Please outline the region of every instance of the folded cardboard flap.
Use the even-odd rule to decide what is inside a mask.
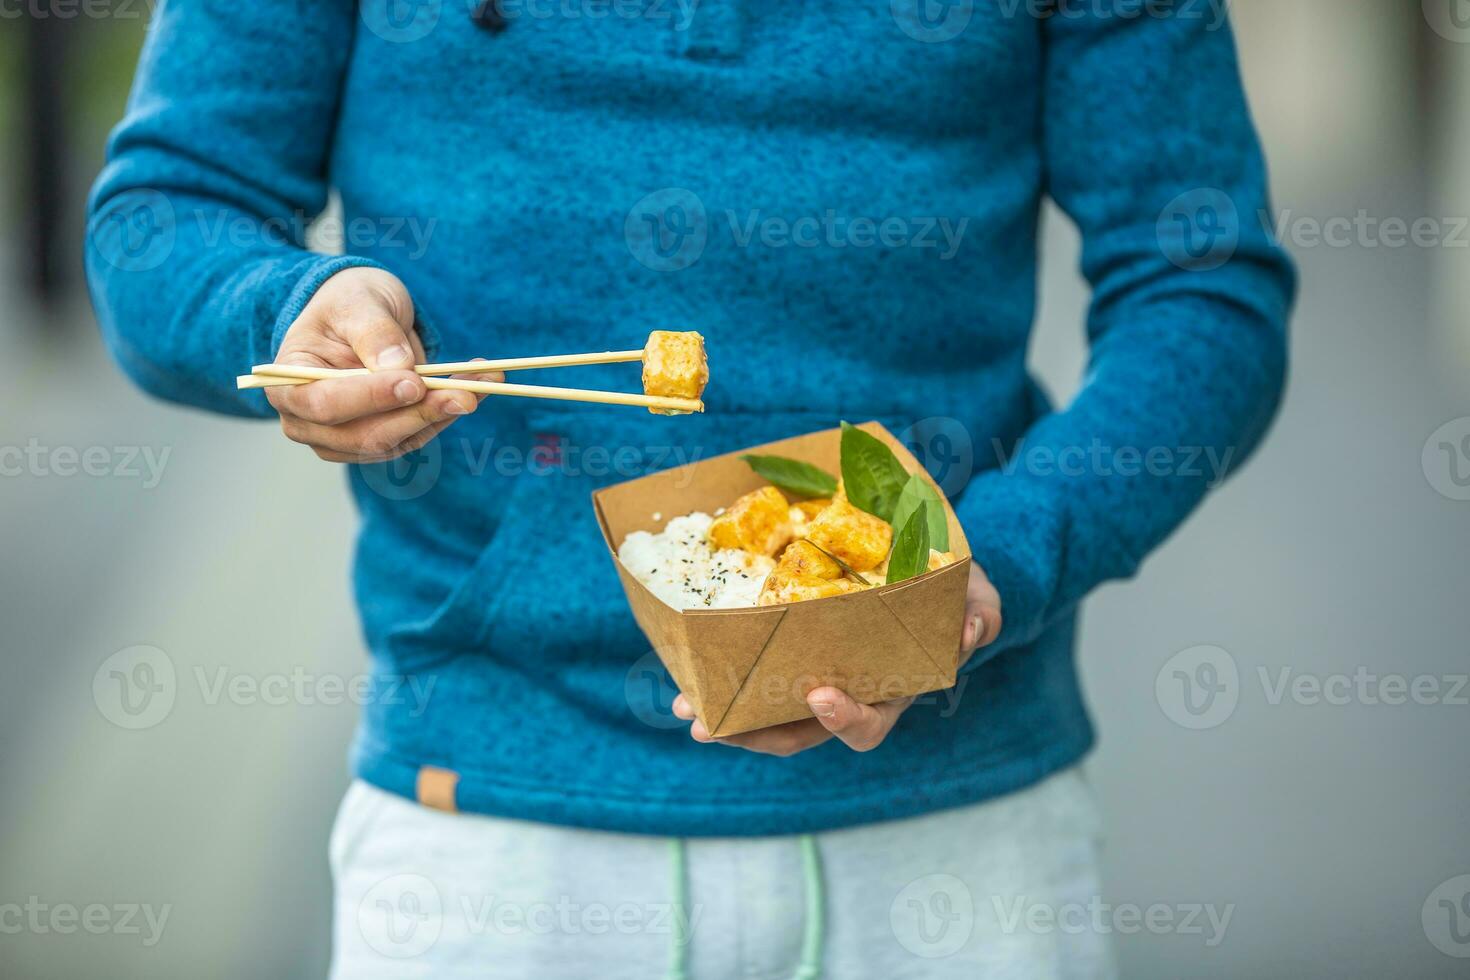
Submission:
[[[777,606],[724,610],[677,611],[659,600],[616,559],[617,546],[632,531],[660,531],[669,519],[696,511],[711,513],[766,483],[739,457],[748,453],[785,456],[817,465],[834,474],[840,471],[840,428],[823,430],[688,464],[599,490],[592,495],[597,517],[636,621],[708,730],[718,738],[812,716],[804,698],[815,686],[837,686],[865,704],[940,690],[955,684],[970,556],[968,543],[949,502],[912,454],[884,426],[870,421],[859,426],[887,444],[908,472],[921,474],[944,502],[955,563],[908,581],[836,597]]]

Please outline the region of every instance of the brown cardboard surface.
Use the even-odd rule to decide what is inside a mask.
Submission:
[[[944,501],[956,563],[914,579],[845,596],[750,609],[677,611],[655,597],[615,559],[617,546],[633,530],[659,531],[670,518],[696,511],[713,512],[766,483],[739,458],[746,453],[787,456],[840,472],[840,428],[834,428],[761,445],[607,487],[592,494],[594,507],[636,621],[708,730],[718,738],[812,716],[804,697],[814,687],[833,685],[866,704],[944,689],[955,684],[970,556],[967,540],[947,499],[909,451],[879,423],[871,422],[859,426],[888,444],[908,473],[921,473]]]

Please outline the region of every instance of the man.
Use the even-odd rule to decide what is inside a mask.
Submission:
[[[982,896],[1022,895],[1057,906],[1096,894],[1095,813],[1075,766],[1093,740],[1072,663],[1076,604],[1100,581],[1126,576],[1201,500],[1209,475],[1149,463],[1149,451],[1198,446],[1239,464],[1272,419],[1283,381],[1292,271],[1250,216],[1266,205],[1264,168],[1241,92],[1229,28],[1197,11],[1144,5],[713,2],[535,6],[331,0],[170,0],[157,9],[131,102],[92,198],[88,262],[100,322],[119,363],[150,393],[227,414],[279,417],[285,435],[348,469],[363,521],[353,577],[377,677],[433,676],[427,709],[382,698],[367,704],[353,752],[354,783],[335,830],[338,976],[431,975],[646,976],[667,958],[675,975],[1094,976],[1111,970],[1104,936],[1005,930]],[[932,703],[863,705],[831,687],[811,691],[812,719],[711,744],[697,721],[686,736],[629,711],[631,678],[649,649],[631,619],[587,505],[590,490],[658,466],[834,425],[872,417],[922,440],[937,427],[973,441],[975,474],[951,494],[974,551],[962,687]],[[409,368],[418,361],[634,347],[653,328],[699,329],[715,366],[706,415],[669,419],[623,410],[429,391]],[[1073,404],[1054,412],[1025,370],[1042,195],[1078,222],[1093,295],[1089,376]],[[465,910],[489,895],[522,911],[547,904],[664,909],[627,930],[492,928]],[[374,369],[371,376],[258,392],[234,390],[233,375],[271,361]],[[342,195],[346,255],[305,251],[300,227],[323,208],[329,185]],[[968,933],[900,925],[965,897],[972,896]],[[626,387],[627,373],[610,366],[578,374],[584,387]],[[594,448],[620,466],[573,465]],[[550,446],[552,465],[515,465]]]

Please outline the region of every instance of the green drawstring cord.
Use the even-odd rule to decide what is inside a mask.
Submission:
[[[688,932],[688,883],[686,846],[683,838],[669,838],[671,861],[674,929],[669,976],[670,980],[689,980],[687,964],[689,943],[691,938]]]
[[[825,910],[825,892],[820,857],[815,838],[808,833],[800,836],[806,906],[804,919],[805,925],[799,964],[792,980],[816,980],[820,977],[824,948]],[[688,946],[692,938],[689,934],[687,848],[683,838],[670,838],[674,929],[669,976],[671,980],[690,980],[688,970]]]
[[[825,893],[820,857],[814,836],[804,833],[800,838],[804,876],[806,904],[805,925],[800,963],[793,980],[814,980],[820,976],[823,956],[825,917]]]

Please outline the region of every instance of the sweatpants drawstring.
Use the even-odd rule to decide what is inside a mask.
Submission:
[[[801,954],[798,969],[792,980],[814,980],[820,976],[824,951],[825,931],[825,889],[819,852],[815,837],[810,834],[804,834],[800,837],[806,902],[805,927]]]
[[[799,839],[803,872],[805,904],[804,931],[798,967],[792,980],[816,980],[820,977],[825,943],[825,887],[817,842],[812,834],[802,834]],[[669,980],[690,980],[688,969],[688,948],[692,938],[689,934],[689,885],[686,842],[681,838],[670,838],[671,892],[673,899],[673,939],[670,955]]]
[[[688,933],[688,893],[689,889],[686,842],[681,838],[674,837],[669,840],[672,883],[673,920],[672,945],[670,956],[669,980],[689,980],[688,967],[688,949],[691,937]]]

